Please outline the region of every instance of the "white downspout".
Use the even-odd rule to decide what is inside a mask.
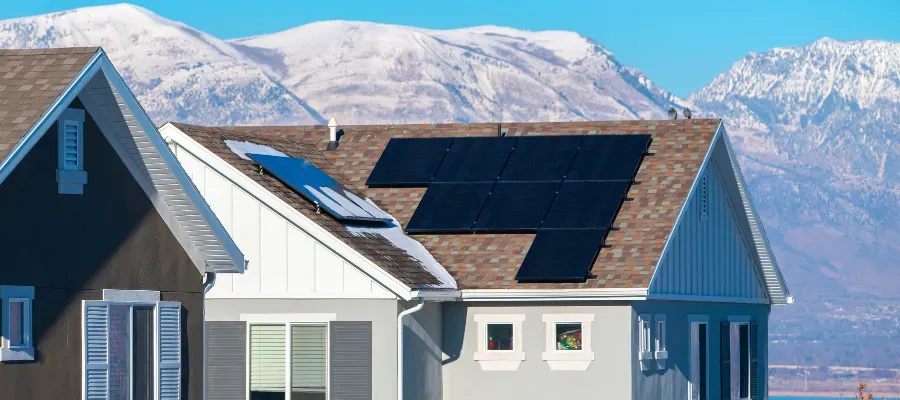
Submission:
[[[424,306],[424,299],[420,297],[419,304],[409,309],[402,311],[397,318],[398,323],[397,340],[397,391],[398,389],[397,398],[399,400],[403,400],[403,341],[403,317],[421,310]]]
[[[206,400],[207,398],[207,342],[206,315],[205,316],[206,295],[212,288],[216,281],[216,272],[206,272],[206,278],[203,284],[203,303],[202,307],[203,329],[203,345],[202,354],[203,360],[202,395],[202,399]]]

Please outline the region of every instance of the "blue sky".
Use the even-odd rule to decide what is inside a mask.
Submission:
[[[167,18],[180,21],[221,38],[235,38],[279,31],[314,21],[337,19],[370,21],[440,29],[492,24],[531,30],[565,30],[576,31],[597,41],[616,54],[620,63],[640,69],[661,86],[680,96],[685,96],[705,85],[734,62],[751,51],[764,51],[770,48],[806,44],[824,36],[843,40],[876,39],[900,41],[900,0],[840,1],[836,0],[676,1],[645,1],[639,2],[592,0],[455,0],[449,1],[373,0],[312,1],[244,0],[142,0],[133,2]],[[1,0],[0,19],[33,15],[79,7],[115,3],[106,1],[31,0],[27,1]]]

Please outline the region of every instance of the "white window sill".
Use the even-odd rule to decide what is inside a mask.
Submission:
[[[34,361],[34,347],[24,347],[22,348],[0,348],[0,362],[13,362],[30,361]]]
[[[594,359],[594,353],[586,351],[555,351],[553,352],[546,352],[542,353],[542,359],[548,362],[551,370],[568,371],[585,371]]]
[[[491,351],[487,352],[474,352],[474,359],[479,362],[480,365],[483,371],[516,371],[521,363],[521,362],[525,360],[525,353],[518,351],[511,351],[507,352],[501,351]]]

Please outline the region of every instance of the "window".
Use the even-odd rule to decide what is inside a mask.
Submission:
[[[689,390],[689,400],[708,400],[708,378],[709,374],[708,361],[709,348],[708,345],[708,316],[702,315],[689,315],[690,327],[690,355]]]
[[[83,185],[87,183],[87,174],[84,170],[83,141],[83,127],[85,119],[85,114],[84,110],[68,108],[60,116],[57,123],[58,127],[58,167],[57,171],[58,193],[63,194],[83,194]]]
[[[182,310],[180,302],[159,302],[159,293],[147,291],[104,291],[104,301],[83,300],[82,332],[83,336],[83,398],[98,397],[129,400],[155,399],[173,400],[182,398],[181,372],[182,356]]]
[[[586,370],[594,358],[591,341],[592,335],[592,324],[594,320],[594,314],[544,314],[542,319],[546,327],[546,337],[545,350],[541,357],[549,364],[551,370]]]
[[[289,394],[291,400],[322,400],[326,399],[327,351],[327,324],[284,324],[253,324],[249,326],[250,346],[249,350],[250,366],[250,400],[287,399]]]
[[[753,399],[758,398],[759,388],[758,338],[758,328],[756,324],[749,322],[749,318],[729,317],[730,323],[722,323],[722,386],[724,390],[723,397],[734,399]]]
[[[640,336],[639,340],[640,352],[640,359],[650,358],[651,348],[651,328],[650,330],[651,319],[650,315],[646,314],[639,315],[639,327],[638,331]]]
[[[2,344],[0,344],[0,361],[6,362],[13,361],[34,361],[34,352],[32,340],[32,303],[34,296],[34,287],[28,286],[0,286],[0,297],[2,297],[2,310],[0,314],[2,318]]]
[[[520,363],[526,358],[522,346],[522,326],[525,316],[521,314],[498,314],[492,315],[476,314],[474,318],[477,328],[477,348],[473,356],[475,360],[479,362],[483,370],[517,370]]]

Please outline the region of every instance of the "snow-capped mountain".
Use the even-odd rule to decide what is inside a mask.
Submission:
[[[0,21],[0,48],[31,48],[85,46],[102,46],[157,124],[172,120],[199,123],[244,124],[263,123],[282,123],[305,124],[321,122],[321,118],[299,98],[267,75],[265,71],[228,43],[180,23],[164,19],[145,9],[127,4],[91,7],[37,16]]]
[[[881,41],[844,42],[826,38],[805,46],[774,49],[764,53],[752,53],[715,78],[711,84],[689,97],[705,111],[723,117],[744,158],[744,168],[750,171],[753,193],[757,195],[769,231],[777,232],[777,254],[790,264],[802,267],[786,273],[793,284],[816,293],[849,294],[896,297],[900,290],[896,269],[900,252],[900,144],[900,43]],[[877,290],[860,282],[878,282]]]

